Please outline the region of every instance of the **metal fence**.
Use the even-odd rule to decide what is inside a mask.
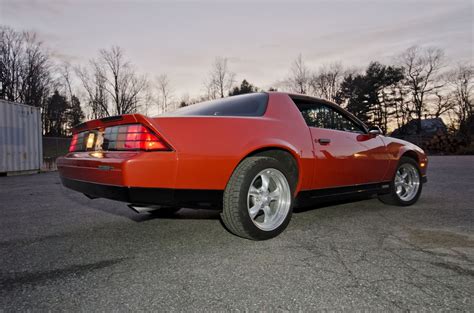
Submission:
[[[57,170],[56,161],[57,157],[65,155],[68,151],[69,145],[72,138],[56,137],[43,137],[43,164],[41,170],[44,171],[52,171]]]

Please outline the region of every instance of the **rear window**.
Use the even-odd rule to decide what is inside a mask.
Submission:
[[[179,109],[170,113],[169,115],[202,116],[261,116],[265,113],[268,101],[268,94],[264,93],[254,93],[235,96],[198,103]]]

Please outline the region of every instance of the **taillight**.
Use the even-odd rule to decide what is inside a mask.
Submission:
[[[84,144],[84,140],[86,132],[80,132],[82,133],[77,133],[73,135],[70,145],[69,150],[69,152],[79,151],[83,150]]]
[[[170,147],[160,138],[149,130],[144,126],[140,124],[132,124],[130,125],[126,125],[107,127],[103,135],[103,144],[102,146],[103,150],[134,150],[157,151],[171,151]]]
[[[78,134],[74,134],[71,141],[69,148],[69,152],[71,152],[75,151],[77,143],[78,138]]]

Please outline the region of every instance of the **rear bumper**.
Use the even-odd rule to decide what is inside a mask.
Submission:
[[[132,186],[148,188],[158,188],[171,189],[175,188],[175,184],[177,167],[177,157],[175,152],[74,152],[62,157],[58,158],[57,165],[61,176],[69,179],[105,185],[124,186]]]
[[[158,188],[130,187],[114,185],[101,184],[72,179],[62,176],[60,176],[63,185],[68,188],[82,193],[90,197],[100,198],[104,198],[140,205],[159,205],[174,206],[196,208],[203,208],[220,210],[222,207],[223,190],[200,190],[178,189]]]
[[[138,205],[161,205],[199,208],[220,209],[222,205],[223,190],[187,189],[176,186],[177,157],[175,152],[103,152],[99,154],[92,152],[79,152],[77,153],[70,153],[64,157],[58,158],[58,168],[63,185],[73,190],[83,193],[92,198],[104,198],[121,201]]]
[[[122,186],[100,184],[77,180],[72,179],[61,176],[61,180],[63,185],[68,188],[85,194],[88,196],[95,198],[104,198],[126,202],[133,203],[152,203],[152,200],[158,201],[162,204],[168,204],[172,202],[172,189],[144,188],[133,188]]]

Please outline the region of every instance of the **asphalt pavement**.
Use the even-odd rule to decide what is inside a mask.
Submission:
[[[387,206],[375,199],[339,204],[331,203],[295,213],[286,231],[277,238],[262,242],[245,240],[228,233],[221,224],[218,212],[211,211],[183,209],[174,216],[167,218],[133,212],[123,203],[101,199],[92,200],[61,186],[57,173],[0,178],[0,311],[207,311],[309,311],[332,310],[339,311],[474,310],[474,157],[470,156],[430,157],[428,180],[418,203],[410,207]]]

